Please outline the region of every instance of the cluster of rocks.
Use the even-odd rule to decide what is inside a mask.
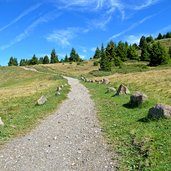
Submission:
[[[156,104],[155,106],[149,109],[148,113],[147,118],[152,119],[167,118],[171,118],[171,106],[163,104]],[[148,99],[148,96],[145,94],[141,92],[136,92],[130,96],[129,106],[130,105],[132,107],[136,107],[140,106],[145,103]],[[115,95],[119,95],[130,94],[129,88],[122,84],[121,84],[117,90],[113,87],[109,87],[107,88],[107,92],[116,92]]]
[[[105,84],[109,84],[110,83],[109,79],[105,78],[104,78],[100,80],[94,80],[88,79],[82,76],[81,79],[82,81],[92,83]]]
[[[64,86],[65,85],[60,85],[62,86],[58,86],[56,89],[56,93],[55,94],[56,96],[60,95],[62,90]]]
[[[47,101],[47,99],[44,95],[40,97],[37,101],[37,105],[42,105],[46,103]],[[60,95],[62,90],[64,87],[65,86],[67,86],[67,84],[59,86],[56,88],[56,91],[55,95],[58,96]]]

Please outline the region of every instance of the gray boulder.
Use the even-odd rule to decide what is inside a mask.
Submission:
[[[134,106],[138,106],[143,104],[148,98],[147,95],[146,95],[143,93],[139,92],[135,92],[134,94],[130,96],[130,104]]]
[[[4,126],[4,122],[2,120],[0,116],[0,126]]]
[[[116,95],[130,94],[130,91],[129,90],[125,85],[121,84],[118,89]]]
[[[148,115],[147,117],[152,119],[167,118],[171,118],[171,106],[163,104],[156,104],[155,106],[149,109]]]
[[[116,92],[116,89],[113,87],[108,87],[107,89],[107,93],[114,92]]]
[[[103,84],[109,84],[110,83],[109,79],[105,78],[102,80]]]
[[[45,96],[41,96],[37,101],[38,106],[39,105],[42,105],[46,103],[47,102],[47,98]]]

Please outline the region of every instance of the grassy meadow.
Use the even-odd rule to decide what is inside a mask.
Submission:
[[[31,129],[42,119],[49,114],[54,111],[61,102],[63,100],[67,97],[67,93],[69,92],[69,86],[64,87],[63,92],[62,90],[61,96],[55,96],[56,87],[67,82],[60,76],[56,74],[40,73],[39,72],[27,71],[19,67],[0,67],[0,116],[5,124],[5,126],[0,128],[0,145],[11,138],[25,133]],[[46,96],[48,100],[47,103],[42,106],[37,106],[36,104],[37,100],[43,95]]]
[[[107,76],[111,83],[110,85],[101,85],[94,83],[84,83],[88,88],[95,102],[98,113],[98,117],[100,121],[104,134],[107,138],[108,142],[119,155],[120,170],[137,170],[160,171],[170,171],[171,165],[171,133],[170,129],[171,125],[171,121],[166,119],[162,119],[154,121],[150,121],[146,120],[146,118],[149,108],[153,107],[156,103],[162,103],[171,105],[171,70],[167,65],[166,67],[162,66],[162,67],[147,69],[147,71],[137,72],[133,72],[131,71],[126,74],[124,73],[117,73]],[[128,104],[131,95],[115,96],[114,97],[114,93],[106,93],[107,87],[114,87],[117,89],[122,83],[128,86],[131,92],[140,91],[144,93],[149,97],[148,101],[143,106],[136,108],[131,108]],[[103,77],[98,77],[95,79],[100,79]]]
[[[170,171],[171,165],[171,130],[170,132],[171,123],[170,119],[164,119],[149,121],[145,119],[147,115],[149,108],[153,107],[156,103],[162,103],[171,105],[171,68],[170,64],[156,67],[148,67],[146,62],[135,62],[129,61],[120,67],[116,67],[110,72],[99,71],[97,66],[93,66],[93,60],[80,63],[64,63],[32,66],[40,72],[26,71],[19,67],[0,67],[0,93],[1,97],[0,102],[0,116],[5,123],[5,127],[0,127],[0,143],[3,143],[12,137],[23,134],[33,128],[43,118],[56,109],[56,108],[66,96],[69,91],[69,86],[65,87],[61,96],[56,97],[54,94],[57,86],[67,82],[60,75],[65,75],[78,78],[82,75],[91,79],[101,79],[106,77],[111,81],[110,85],[105,85],[93,83],[88,83],[82,82],[89,90],[92,98],[95,102],[98,116],[104,135],[110,145],[112,150],[118,153],[119,161],[119,170],[123,171],[128,170],[132,171],[136,170],[141,171]],[[136,108],[131,108],[128,104],[130,95],[114,96],[114,93],[106,93],[107,87],[113,87],[118,88],[121,83],[125,84],[130,89],[131,93],[138,91],[145,93],[148,97],[148,101],[140,107]],[[48,99],[48,102],[42,106],[35,106],[36,101],[41,95],[45,95]]]

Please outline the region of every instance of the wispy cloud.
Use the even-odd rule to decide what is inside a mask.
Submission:
[[[31,25],[24,30],[25,31],[21,33],[14,38],[14,40],[13,40],[9,43],[5,45],[2,45],[0,48],[2,50],[8,49],[9,48],[17,43],[21,42],[21,41],[27,37],[33,32],[36,27],[42,23],[46,23],[51,20],[55,19],[56,17],[60,15],[59,13],[57,16],[56,11],[51,11],[53,12],[48,12],[50,13],[46,14],[43,16],[34,21]]]
[[[9,23],[6,25],[0,28],[0,32],[6,29],[12,25],[16,23],[21,19],[32,12],[33,11],[37,9],[41,6],[40,2],[39,4],[37,4],[34,6],[33,6],[30,8],[26,10],[22,13]]]
[[[143,2],[141,3],[143,4],[138,5],[133,7],[133,9],[137,10],[141,10],[155,4],[161,0],[147,0]]]
[[[156,15],[157,14],[153,14],[153,15],[148,16],[133,24],[126,29],[116,34],[115,34],[108,39],[111,40],[117,38],[126,33],[132,30],[146,21],[150,19]]]
[[[76,33],[80,30],[79,28],[69,27],[69,28],[61,30],[57,30],[52,33],[48,35],[46,39],[49,41],[54,42],[58,44],[63,47],[68,46],[72,45],[71,44],[70,40],[71,42],[71,40],[76,37]]]

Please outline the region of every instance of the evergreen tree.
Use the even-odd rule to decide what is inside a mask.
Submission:
[[[128,49],[127,57],[132,60],[140,60],[139,56],[135,47],[136,46],[130,45]]]
[[[43,59],[43,64],[49,64],[50,60],[49,62],[49,58],[46,54]]]
[[[159,33],[157,37],[157,40],[163,39],[163,37],[161,33]]]
[[[166,34],[166,38],[171,38],[171,32],[167,32]]]
[[[40,62],[39,61],[35,54],[34,54],[31,60],[30,61],[30,65],[36,65]]]
[[[101,51],[101,55],[100,66],[100,70],[105,71],[111,71],[111,64],[110,60],[106,55],[106,53],[103,45],[102,43]]]
[[[59,62],[58,57],[55,50],[56,49],[52,49],[50,61],[50,63],[58,63]]]
[[[146,37],[146,42],[148,43],[152,43],[153,42],[153,38],[150,34],[150,36]]]
[[[43,57],[40,57],[39,60],[39,64],[43,64]]]
[[[169,59],[169,58],[168,54],[163,46],[158,42],[157,43],[153,43],[152,48],[151,46],[150,61],[149,65],[151,66],[155,66],[168,63]]]
[[[146,46],[145,44],[141,51],[141,56],[140,57],[141,61],[149,61],[150,59],[150,52],[151,54],[150,50],[151,52],[151,48],[150,44],[146,44]]]
[[[67,54],[66,53],[64,60],[64,62],[69,62],[69,59]]]
[[[100,58],[100,54],[101,52],[99,48],[97,46],[95,53],[93,57],[95,59],[99,59]]]
[[[118,56],[117,57],[116,50],[116,46],[114,42],[112,41],[110,41],[107,46],[106,49],[106,55],[108,59],[111,64],[111,66],[120,66],[122,62]]]
[[[10,59],[8,63],[8,66],[18,66],[18,63],[17,58],[11,57],[10,58]]]
[[[25,59],[21,59],[20,62],[19,66],[20,64],[20,66],[24,66],[28,65],[28,61]]]
[[[139,45],[140,49],[143,49],[147,44],[147,42],[145,36],[142,36],[140,39]]]
[[[121,60],[121,61],[125,62],[123,61],[127,61],[127,53],[128,47],[127,49],[127,44],[120,41],[118,44],[117,48],[116,49],[116,54]]]
[[[70,62],[80,62],[81,60],[81,59],[74,48],[72,48],[69,59]]]

